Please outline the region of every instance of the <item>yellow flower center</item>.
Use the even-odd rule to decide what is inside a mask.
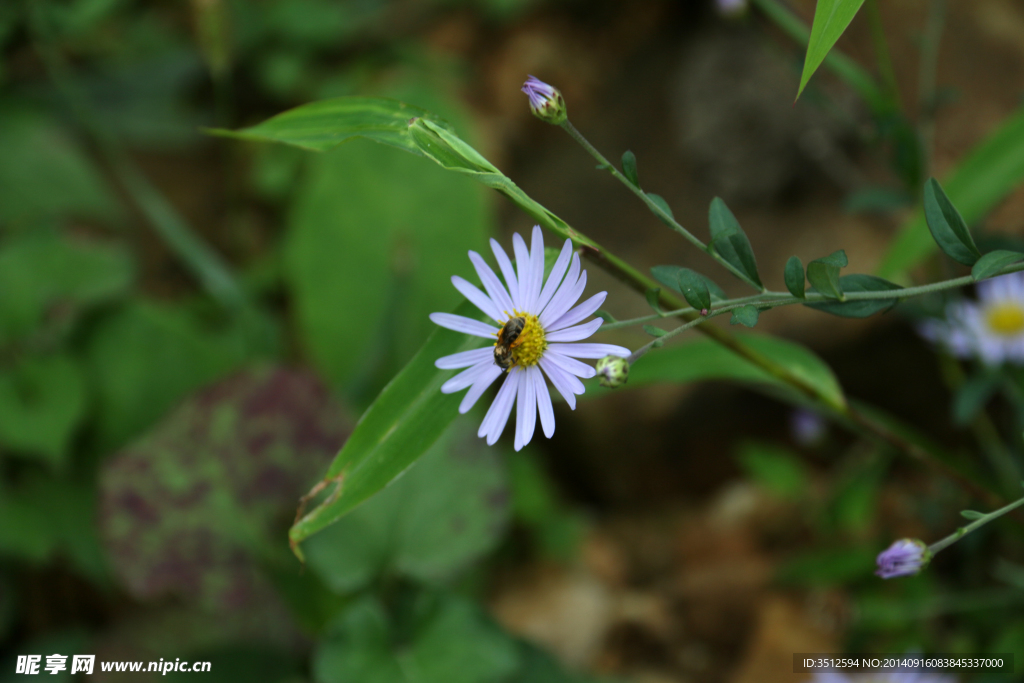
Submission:
[[[524,327],[513,345],[512,352],[513,365],[526,367],[538,364],[547,346],[544,330],[539,322],[538,316],[532,314],[515,311],[511,317],[525,317]]]
[[[1024,307],[1015,302],[1001,302],[988,307],[985,313],[985,320],[990,330],[997,335],[1014,336],[1024,332]]]

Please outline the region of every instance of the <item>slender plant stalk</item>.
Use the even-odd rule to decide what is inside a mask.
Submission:
[[[1017,500],[1006,505],[1001,508],[982,516],[967,526],[959,528],[956,532],[928,547],[932,555],[946,548],[959,540],[969,533],[986,524],[1008,513],[1024,504],[1024,497]]]
[[[218,254],[198,236],[168,201],[141,171],[124,149],[111,131],[94,112],[86,96],[71,76],[69,67],[55,45],[45,13],[46,2],[26,2],[26,10],[35,39],[36,48],[51,80],[68,103],[84,129],[134,203],[163,240],[182,260],[197,278],[209,294],[226,307],[233,309],[242,307],[246,301],[245,295],[228,266]]]
[[[879,8],[878,0],[867,0],[867,12],[879,71],[891,102],[895,110],[900,110],[902,106],[898,84],[886,38]]]

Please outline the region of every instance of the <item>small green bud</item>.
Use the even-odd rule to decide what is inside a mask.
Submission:
[[[530,75],[521,90],[528,95],[530,108],[533,114],[542,120],[558,126],[567,120],[567,109],[562,95],[558,89],[541,81]]]
[[[627,382],[629,370],[629,363],[625,358],[609,355],[600,359],[596,365],[596,370],[601,386],[612,388],[616,388],[623,385]]]

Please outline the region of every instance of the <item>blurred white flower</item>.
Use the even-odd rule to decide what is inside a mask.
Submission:
[[[1024,363],[1024,272],[1009,274],[979,283],[977,287],[977,301],[960,301],[952,303],[946,308],[946,321],[929,321],[921,326],[920,331],[923,336],[946,347],[954,355],[964,358],[977,358],[989,365],[997,365],[1004,362],[1015,364]]]

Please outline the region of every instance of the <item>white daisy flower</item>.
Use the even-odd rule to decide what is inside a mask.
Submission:
[[[495,341],[492,345],[439,358],[434,364],[441,369],[466,369],[443,384],[441,392],[452,393],[469,388],[459,407],[460,414],[468,412],[488,387],[504,373],[508,372],[477,433],[492,446],[500,436],[516,403],[515,447],[517,451],[531,441],[538,413],[544,435],[549,438],[554,434],[554,414],[544,374],[574,410],[577,395],[586,391],[580,379],[594,377],[595,369],[575,359],[598,359],[608,355],[629,356],[629,349],[611,344],[578,343],[594,334],[603,323],[601,318],[582,323],[602,305],[608,292],[602,292],[575,306],[586,285],[586,271],[581,270],[579,256],[573,252],[571,241],[567,239],[545,283],[544,278],[545,259],[543,237],[540,226],[533,227],[531,250],[518,233],[513,236],[516,269],[497,240],[489,241],[508,289],[479,254],[471,250],[468,254],[487,294],[462,278],[453,275],[452,282],[460,292],[494,322],[488,323],[448,313],[432,313],[429,319],[442,327]],[[508,365],[507,371],[498,365],[499,360]]]
[[[1024,272],[1009,274],[980,282],[977,287],[978,301],[960,301],[949,304],[946,311],[946,321],[930,321],[921,327],[922,335],[947,347],[952,354],[966,358],[978,358],[988,365],[997,365],[1004,362],[1019,364],[1024,363]]]

